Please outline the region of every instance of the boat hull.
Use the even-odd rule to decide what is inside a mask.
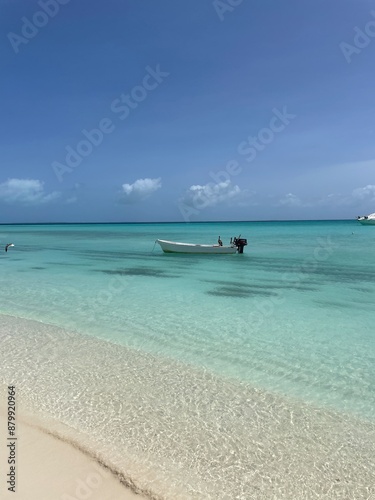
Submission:
[[[166,253],[174,253],[197,254],[233,254],[237,252],[237,247],[233,245],[229,246],[209,245],[200,245],[187,243],[173,242],[165,240],[155,240],[161,246],[162,250]]]
[[[358,216],[357,219],[358,222],[363,225],[375,225],[375,213],[373,213],[371,214],[362,216]]]
[[[375,225],[375,219],[358,219],[358,222],[360,222],[360,224],[365,225]]]

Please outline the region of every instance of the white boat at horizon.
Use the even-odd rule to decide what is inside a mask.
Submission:
[[[375,213],[373,213],[366,216],[358,216],[357,219],[362,225],[375,225]]]
[[[227,246],[216,244],[217,245],[201,244],[186,243],[180,242],[176,242],[165,240],[157,239],[156,241],[160,246],[165,253],[178,253],[201,254],[233,254],[237,252],[243,253],[243,246],[247,245],[247,240],[241,239],[235,239],[234,242]],[[235,243],[237,240],[237,244]]]

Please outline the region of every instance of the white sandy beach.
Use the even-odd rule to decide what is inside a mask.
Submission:
[[[80,500],[84,499],[97,500],[111,500],[115,499],[128,500],[141,500],[142,497],[134,493],[127,488],[110,472],[80,450],[34,426],[18,420],[17,427],[16,470],[16,494],[8,491],[4,472],[2,476],[0,487],[0,495],[1,499],[12,498],[19,500]],[[7,423],[3,406],[0,410],[0,433],[2,445],[0,449],[0,460],[2,471],[10,471],[7,462],[6,435]]]
[[[287,398],[220,378],[209,372],[139,351],[35,321],[2,315],[0,363],[0,399],[2,419],[0,423],[0,463],[5,464],[7,428],[4,419],[8,384],[15,385],[17,406],[17,495],[4,497],[26,500],[42,500],[135,499],[133,491],[149,498],[171,500],[266,500],[274,498],[278,500],[326,498],[330,500],[374,498],[374,447],[375,427],[373,422]],[[0,486],[0,498],[6,493],[5,473]],[[37,429],[35,425],[48,430],[49,434]]]

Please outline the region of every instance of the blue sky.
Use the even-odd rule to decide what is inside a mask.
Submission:
[[[0,0],[0,48],[2,113],[0,143],[0,222],[102,222],[350,218],[375,211],[375,86],[375,0],[287,0],[160,0]]]

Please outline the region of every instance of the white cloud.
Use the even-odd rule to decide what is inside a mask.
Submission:
[[[375,185],[370,185],[370,184],[366,186],[361,188],[357,188],[353,190],[352,195],[356,200],[365,201],[374,201],[375,199]]]
[[[321,204],[333,206],[340,206],[364,208],[367,204],[375,202],[375,185],[370,185],[362,187],[354,189],[351,193],[345,194],[330,194],[325,198],[321,199]]]
[[[44,183],[38,180],[28,179],[18,179],[12,178],[0,184],[0,200],[9,203],[17,203],[25,205],[34,205],[51,202],[60,196],[60,193],[54,192],[46,194],[44,190]]]
[[[298,207],[303,205],[303,204],[300,198],[295,195],[291,193],[289,193],[279,200],[279,204],[283,206],[294,207]]]
[[[236,201],[243,202],[246,192],[242,191],[241,190],[238,185],[234,185],[229,181],[221,182],[216,184],[210,183],[203,185],[192,185],[184,194],[180,202],[189,206],[191,206],[197,209],[201,209],[214,206],[220,203],[226,203]]]
[[[133,184],[122,184],[122,195],[123,193],[122,201],[125,203],[131,203],[136,202],[142,200],[146,198],[154,192],[161,188],[161,178],[152,179],[150,178],[136,180]]]
[[[72,196],[68,198],[67,198],[65,202],[67,204],[72,204],[77,202],[78,200],[77,196]]]
[[[281,198],[278,202],[279,206],[298,207],[330,207],[328,208],[337,207],[351,207],[351,208],[364,206],[369,203],[375,203],[375,185],[369,185],[355,189],[350,193],[333,193],[320,197],[311,198],[307,200],[302,200],[294,194],[290,193]]]

